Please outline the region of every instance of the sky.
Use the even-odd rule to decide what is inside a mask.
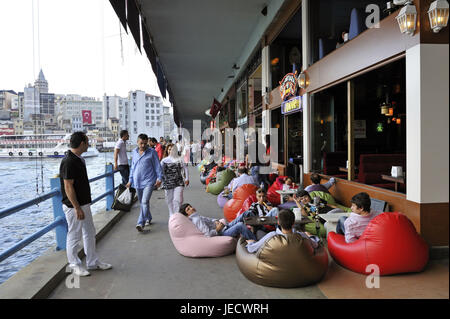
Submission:
[[[34,84],[41,67],[49,86],[49,92],[57,94],[76,94],[92,97],[100,98],[105,94],[126,97],[131,90],[142,90],[150,94],[160,96],[156,79],[144,50],[141,56],[130,32],[126,33],[108,0],[0,0],[0,90],[22,91],[28,83]],[[170,105],[167,99],[163,104]]]

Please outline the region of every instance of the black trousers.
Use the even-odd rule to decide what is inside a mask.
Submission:
[[[130,166],[128,165],[118,165],[118,169],[121,175],[122,179],[122,183],[125,187],[129,180],[130,168]]]

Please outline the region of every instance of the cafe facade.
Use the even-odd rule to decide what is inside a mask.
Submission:
[[[402,7],[394,7],[387,11],[385,1],[329,1],[293,0],[285,2],[259,42],[259,46],[244,68],[246,70],[223,96],[222,102],[225,107],[221,112],[220,128],[262,128],[266,134],[270,128],[278,128],[278,162],[271,165],[281,174],[293,176],[308,186],[311,172],[320,172],[325,179],[335,177],[338,185],[330,190],[332,195],[344,205],[350,206],[350,199],[354,194],[365,191],[372,197],[387,202],[389,211],[398,211],[406,214],[427,242],[433,246],[448,246],[449,159],[448,26],[437,33],[431,29],[427,11],[432,1],[418,0],[412,1],[417,11],[415,29],[408,34],[402,33],[397,19]],[[379,21],[375,19],[377,11],[370,4],[379,7]]]

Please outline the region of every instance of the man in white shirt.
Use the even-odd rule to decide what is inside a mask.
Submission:
[[[198,158],[200,154],[199,151],[200,153],[201,146],[199,142],[197,141],[193,143],[191,149],[193,162],[193,166],[198,164],[199,162]]]
[[[126,145],[126,141],[130,138],[127,130],[122,130],[120,133],[120,138],[115,146],[114,155],[114,170],[119,170],[122,177],[122,185],[124,186],[128,183],[130,171],[130,169],[128,161]]]

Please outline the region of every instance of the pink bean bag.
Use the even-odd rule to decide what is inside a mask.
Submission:
[[[189,218],[179,213],[174,213],[169,220],[169,233],[175,247],[180,254],[187,257],[218,257],[232,254],[235,250],[238,241],[234,238],[229,236],[219,236],[207,237],[191,222]]]

